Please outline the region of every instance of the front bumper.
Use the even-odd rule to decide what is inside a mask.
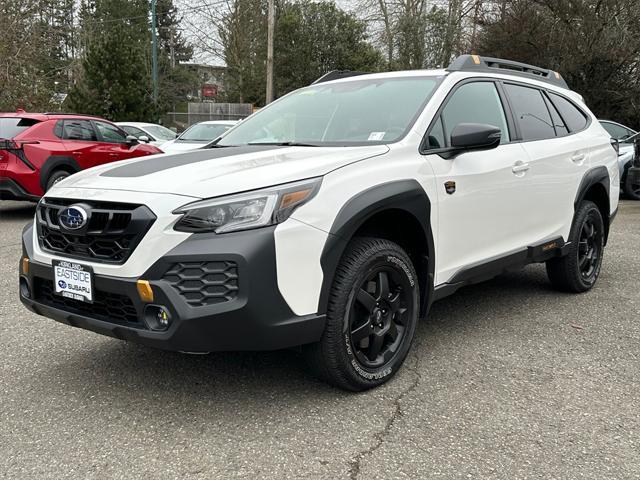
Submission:
[[[28,272],[20,271],[21,281],[29,286],[29,297],[21,290],[20,298],[27,308],[36,313],[66,324],[121,339],[169,350],[195,352],[281,349],[319,341],[326,320],[323,315],[298,316],[293,313],[278,290],[276,274],[274,227],[217,236],[213,234],[193,235],[163,256],[139,278],[150,281],[154,294],[153,305],[163,306],[169,311],[172,322],[166,331],[152,331],[145,325],[143,312],[148,304],[140,299],[136,284],[138,278],[123,278],[100,275],[94,275],[94,305],[61,298],[51,294],[53,271],[51,265],[34,261],[31,253],[33,228],[30,224],[23,232],[23,255],[30,259]],[[217,289],[213,299],[204,300],[208,288]]]

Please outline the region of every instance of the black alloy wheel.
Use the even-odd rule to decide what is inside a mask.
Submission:
[[[589,215],[583,223],[580,233],[577,252],[578,256],[578,265],[583,279],[589,281],[599,267],[601,259],[601,248],[602,242],[601,233],[597,228],[595,224],[596,220]]]
[[[395,270],[388,267],[380,267],[367,276],[362,283],[351,306],[348,318],[348,329],[353,350],[356,358],[361,365],[368,368],[378,368],[388,363],[396,354],[405,337],[407,321],[410,315],[411,299],[410,287],[403,277]]]
[[[316,375],[334,385],[347,390],[360,391],[376,387],[392,378],[402,365],[410,349],[418,321],[420,292],[417,274],[410,257],[402,247],[390,240],[367,237],[356,237],[348,245],[336,270],[328,301],[325,329],[319,342],[307,346],[303,349],[309,365]]]

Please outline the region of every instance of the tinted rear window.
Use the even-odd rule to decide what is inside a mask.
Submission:
[[[9,118],[0,118],[0,139],[12,139],[26,130],[37,123],[39,123],[39,121],[32,119],[13,117]]]
[[[557,107],[560,114],[563,118],[571,132],[575,132],[584,129],[587,124],[587,118],[580,109],[579,109],[570,101],[556,94],[550,93],[550,97],[555,106]]]

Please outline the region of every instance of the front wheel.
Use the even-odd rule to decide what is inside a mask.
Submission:
[[[58,183],[71,175],[70,173],[64,170],[57,170],[51,174],[47,182],[46,187],[46,191],[49,191],[52,187]]]
[[[326,326],[321,341],[306,348],[305,352],[310,365],[321,378],[338,387],[353,391],[361,391],[375,387],[389,380],[401,366],[410,348],[416,327],[419,310],[419,301],[417,275],[409,257],[401,247],[391,241],[374,238],[356,238],[350,243],[337,269],[328,304]]]
[[[575,215],[569,238],[570,243],[568,254],[560,258],[555,258],[546,262],[547,274],[552,284],[557,290],[579,293],[589,290],[595,285],[601,269],[604,248],[605,230],[602,216],[597,206],[592,201],[584,201],[580,205]]]

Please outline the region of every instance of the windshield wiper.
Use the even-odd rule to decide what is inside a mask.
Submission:
[[[251,142],[246,145],[263,145],[286,146],[291,146],[312,147],[316,147],[320,146],[316,144],[297,142],[293,141],[285,141],[283,142]]]

